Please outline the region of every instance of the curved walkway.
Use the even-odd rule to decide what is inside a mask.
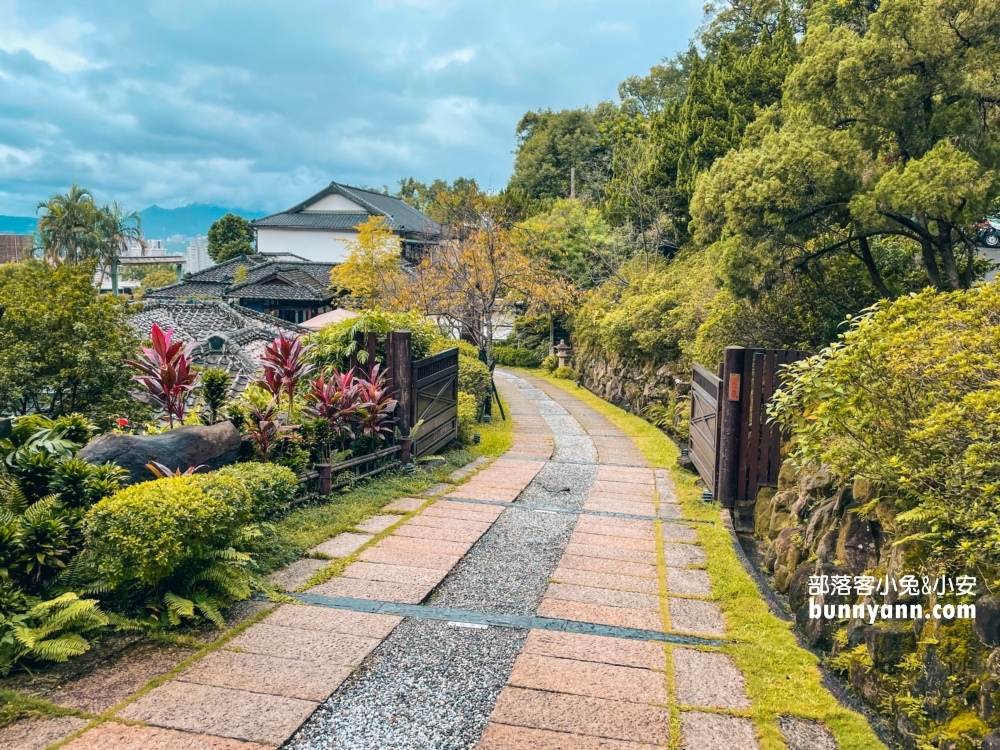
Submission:
[[[127,706],[118,716],[149,726],[104,723],[69,744],[68,749],[161,747],[259,749],[260,745],[313,749],[430,748],[625,750],[654,747],[729,750],[751,750],[758,746],[742,675],[728,656],[715,649],[726,639],[725,623],[715,602],[693,525],[683,522],[669,472],[651,468],[635,444],[606,418],[565,391],[537,378],[498,371],[497,382],[516,424],[512,450],[458,486],[438,485],[439,494],[398,500],[350,534],[334,538],[317,549],[331,556],[355,555],[340,575],[297,595],[301,603],[285,605],[176,677]]]

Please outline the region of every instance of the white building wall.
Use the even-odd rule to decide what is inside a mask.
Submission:
[[[324,197],[303,209],[303,212],[365,212],[368,210],[347,198],[338,194],[332,194]]]
[[[312,261],[333,263],[345,261],[349,252],[347,245],[356,238],[357,233],[353,231],[326,231],[268,228],[259,227],[257,231],[257,251],[263,253],[290,253]]]

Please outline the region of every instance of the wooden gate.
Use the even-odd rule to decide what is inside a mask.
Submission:
[[[715,493],[716,489],[719,431],[718,407],[721,396],[721,387],[722,379],[699,364],[695,363],[692,375],[690,431],[690,446],[689,453],[693,463],[711,492]]]
[[[734,520],[743,527],[752,522],[753,508],[760,486],[776,486],[780,465],[780,448],[783,437],[778,427],[767,423],[766,406],[781,383],[781,366],[809,356],[807,352],[795,350],[749,349],[728,346],[717,378],[705,368],[697,364],[692,375],[691,456],[703,479],[724,506],[733,510]],[[709,419],[704,412],[709,407],[713,384],[716,388],[716,437],[714,463],[707,445]],[[695,419],[702,425],[696,438]]]
[[[415,425],[422,420],[412,449],[414,456],[419,457],[435,453],[458,436],[458,349],[454,348],[412,363],[411,394],[411,425]]]

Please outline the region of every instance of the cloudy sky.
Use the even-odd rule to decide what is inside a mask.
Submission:
[[[141,2],[0,0],[0,215],[34,215],[37,202],[75,182],[91,188],[100,200],[117,200],[136,210],[154,204],[171,207],[197,202],[270,212],[293,205],[332,179],[353,184],[391,185],[407,174],[425,180],[471,176],[489,188],[503,187],[510,173],[515,124],[527,109],[576,107],[615,97],[618,82],[682,48],[700,22],[702,0],[371,0],[360,2],[310,2],[306,0],[145,0]]]

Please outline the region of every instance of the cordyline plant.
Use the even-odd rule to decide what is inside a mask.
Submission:
[[[333,368],[328,377],[323,372],[316,379],[309,381],[310,388],[306,396],[307,410],[311,417],[324,420],[329,424],[330,434],[338,439],[343,451],[345,437],[351,439],[355,437],[351,421],[357,412],[360,387],[352,369],[344,374]]]
[[[264,408],[250,407],[247,422],[249,432],[264,462],[268,462],[268,453],[274,446],[283,441],[298,439],[290,432],[299,428],[299,425],[285,423],[273,398]]]
[[[376,436],[385,438],[392,435],[394,431],[394,424],[393,415],[398,402],[393,398],[390,390],[386,387],[384,375],[379,375],[380,365],[376,364],[372,368],[368,379],[358,379],[358,415],[360,419],[360,425],[365,436]]]
[[[307,349],[303,344],[300,336],[289,339],[282,333],[265,347],[260,359],[260,363],[264,369],[264,375],[256,381],[276,398],[280,409],[281,395],[286,394],[288,398],[287,418],[291,421],[294,401],[294,394],[298,383],[315,368],[303,359]]]
[[[199,343],[193,342],[185,345],[182,341],[172,341],[173,329],[168,329],[165,333],[154,322],[151,333],[151,348],[142,347],[142,355],[136,360],[123,360],[127,364],[141,373],[132,378],[146,389],[131,393],[136,399],[166,412],[170,428],[174,427],[175,421],[183,424],[188,394],[195,388],[198,374],[192,369],[194,359],[193,352]]]

